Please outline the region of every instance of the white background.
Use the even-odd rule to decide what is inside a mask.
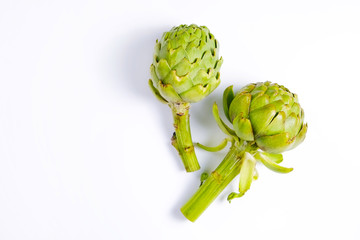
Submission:
[[[359,138],[360,24],[360,2],[342,0],[264,1],[109,1],[4,1],[0,2],[0,240],[53,239],[198,239],[360,239],[360,175]],[[274,173],[259,164],[260,177],[245,196],[227,204],[226,195],[238,188],[236,179],[195,223],[188,222],[178,210],[197,189],[201,172],[185,173],[175,150],[171,147],[172,119],[170,109],[156,100],[148,88],[149,71],[155,40],[172,27],[181,23],[207,25],[219,41],[224,62],[221,72],[222,83],[210,96],[191,108],[191,123],[193,139],[209,145],[218,144],[224,137],[211,116],[211,106],[214,101],[220,103],[223,90],[231,84],[237,89],[248,83],[269,80],[282,84],[298,94],[309,125],[307,137],[301,146],[285,154],[283,165],[294,167],[294,171],[285,175]],[[226,154],[226,150],[213,154],[196,149],[203,170],[212,171]]]

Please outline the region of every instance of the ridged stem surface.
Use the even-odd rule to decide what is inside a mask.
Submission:
[[[243,148],[233,144],[228,153],[220,164],[211,174],[208,178],[203,184],[184,206],[181,208],[181,212],[183,213],[186,218],[193,222],[197,219],[216,198],[233,179],[239,174],[241,166],[242,156],[244,152]]]
[[[174,125],[175,131],[172,138],[172,145],[177,149],[180,156],[182,160],[184,166],[187,172],[191,172],[199,170],[200,168],[197,158],[195,154],[193,142],[191,136],[189,117],[190,117],[189,113],[190,103],[172,103],[174,104],[169,104],[172,110],[174,121]]]

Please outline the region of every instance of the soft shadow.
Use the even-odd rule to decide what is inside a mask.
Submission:
[[[119,37],[128,39],[123,45],[115,46],[113,56],[116,66],[113,66],[113,70],[115,77],[114,81],[116,81],[115,85],[121,92],[125,88],[128,94],[134,95],[134,98],[140,98],[148,107],[152,109],[153,115],[148,117],[155,117],[159,125],[153,127],[160,129],[164,138],[164,143],[167,144],[179,171],[183,171],[184,169],[176,150],[171,146],[171,139],[173,131],[173,121],[170,108],[166,105],[157,100],[149,88],[148,81],[151,78],[150,73],[150,66],[153,60],[153,53],[156,39],[160,39],[163,33],[173,27],[164,25],[159,27],[137,28]]]
[[[217,103],[221,117],[228,126],[233,127],[227,120],[223,112],[222,101],[222,94],[227,86],[226,82],[223,86],[219,86],[214,92],[199,102],[192,105],[190,110],[191,118],[192,137],[194,142],[202,141],[201,143],[208,146],[217,146],[223,139],[227,137],[218,127],[212,113],[212,107],[215,101]],[[204,172],[211,174],[221,162],[229,150],[231,143],[228,144],[226,148],[218,152],[207,152],[196,147],[196,153],[201,166],[201,170],[194,173],[192,175],[191,181],[188,182],[188,186],[181,195],[171,212],[174,218],[180,221],[187,221],[179,209],[196,193],[200,183],[200,175]],[[236,191],[236,187],[234,189],[234,182],[231,182],[217,198],[222,202],[227,203],[227,195],[233,191]],[[234,84],[234,90],[237,90],[245,84],[239,85],[235,81],[228,85],[230,85]]]
[[[181,221],[188,221],[181,212],[180,210],[183,205],[194,195],[200,186],[200,178],[202,173],[205,172],[209,174],[212,172],[224,157],[226,154],[227,150],[222,151],[214,153],[205,153],[200,150],[197,155],[200,161],[201,169],[198,171],[190,174],[186,174],[186,178],[188,179],[186,184],[187,186],[183,192],[179,196],[176,203],[171,210],[171,214],[174,219]],[[208,161],[205,163],[201,160]]]
[[[119,78],[118,80],[122,88],[126,87],[128,93],[136,95],[139,98],[144,98],[145,101],[154,100],[155,99],[150,90],[148,85],[148,81],[150,77],[150,68],[153,58],[153,52],[156,40],[161,37],[166,28],[157,27],[149,28],[138,28],[126,33],[120,37],[123,39],[125,38],[127,42],[121,41],[124,45],[119,45],[116,49],[117,65],[115,71],[117,71]]]

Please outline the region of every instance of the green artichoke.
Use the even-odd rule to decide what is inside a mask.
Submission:
[[[165,32],[160,40],[156,42],[153,62],[150,68],[151,78],[149,84],[156,97],[161,101],[169,105],[173,112],[175,132],[172,139],[172,144],[178,151],[181,157],[186,170],[189,171],[195,171],[200,168],[195,154],[190,132],[189,121],[189,113],[190,103],[194,103],[199,101],[211,93],[220,84],[220,75],[219,71],[223,61],[219,56],[219,44],[206,26],[182,25],[172,28],[169,32]]]
[[[227,126],[220,117],[216,103],[214,104],[213,109],[214,118],[223,132],[230,136],[217,147],[206,147],[200,144],[198,145],[207,151],[218,151],[225,147],[228,141],[232,142],[230,150],[218,167],[210,174],[208,179],[204,181],[199,189],[193,196],[181,209],[183,213],[189,220],[194,221],[198,218],[227,185],[240,173],[239,188],[239,192],[229,194],[228,199],[230,201],[235,198],[243,196],[250,187],[253,180],[257,179],[256,163],[259,161],[272,170],[281,173],[288,173],[294,169],[283,167],[278,165],[283,159],[282,152],[289,150],[297,146],[304,140],[307,130],[307,124],[304,124],[304,113],[299,104],[297,95],[292,93],[286,87],[270,82],[262,82],[255,84],[250,84],[241,89],[237,94],[234,94],[232,85],[224,91],[223,100],[223,104],[224,112],[229,121],[233,124],[234,130]]]
[[[236,135],[241,139],[245,141],[255,141],[258,147],[262,150],[271,153],[280,153],[295,147],[304,140],[307,128],[304,124],[304,113],[298,102],[298,97],[283,86],[276,84],[271,84],[269,81],[264,83],[250,84],[241,89],[235,97],[231,86],[226,89],[224,93],[223,102],[224,111],[227,118],[233,124]]]

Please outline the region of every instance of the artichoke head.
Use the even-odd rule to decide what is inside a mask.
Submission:
[[[234,94],[232,86],[228,87],[224,92],[223,99],[223,105],[225,114],[228,119],[233,125],[236,135],[241,139],[245,141],[255,141],[257,146],[262,150],[269,153],[280,153],[291,149],[295,147],[303,141],[305,137],[307,129],[307,124],[304,124],[304,112],[299,104],[297,95],[291,92],[284,86],[269,82],[262,82],[254,84],[250,84],[241,89],[238,93]]]
[[[155,49],[153,58],[153,62],[150,69],[152,79],[149,82],[151,88],[157,97],[161,100],[168,103],[182,103],[187,102],[191,103],[199,101],[211,93],[220,83],[220,75],[219,71],[223,61],[219,56],[219,43],[210,32],[208,28],[204,26],[198,26],[194,25],[181,25],[177,27],[173,27],[169,32],[165,32],[160,40],[156,41]]]

